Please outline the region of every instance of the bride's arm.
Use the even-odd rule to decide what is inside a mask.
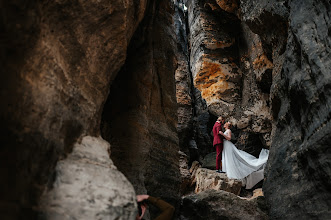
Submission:
[[[223,136],[224,136],[225,139],[230,141],[231,139],[231,131],[230,129],[227,135],[225,134],[221,131],[219,133]]]

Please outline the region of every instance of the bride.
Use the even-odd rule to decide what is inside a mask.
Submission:
[[[244,186],[246,184],[246,189],[250,189],[260,181],[264,178],[264,167],[267,161],[269,153],[269,150],[263,148],[260,153],[259,158],[257,158],[250,154],[244,151],[237,149],[235,145],[231,141],[231,131],[230,129],[232,125],[230,122],[224,123],[225,132],[220,131],[220,134],[224,136],[225,139],[223,144],[222,161],[222,171],[226,172],[228,178],[234,179],[238,179],[242,180]]]

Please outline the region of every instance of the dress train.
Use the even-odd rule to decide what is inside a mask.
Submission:
[[[226,172],[228,178],[234,179],[238,179],[242,180],[244,185],[246,185],[246,190],[251,188],[264,178],[264,168],[268,158],[269,150],[263,148],[260,153],[259,158],[257,158],[250,154],[244,151],[237,149],[235,145],[230,141],[224,140],[222,156],[222,171]],[[228,129],[225,133],[227,134]]]

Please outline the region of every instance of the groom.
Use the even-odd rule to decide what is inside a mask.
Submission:
[[[223,142],[223,138],[220,134],[219,132],[222,131],[222,128],[224,124],[225,119],[221,116],[220,116],[215,123],[213,127],[213,135],[214,137],[213,142],[213,146],[216,147],[216,172],[223,173],[224,173],[222,170],[222,160]]]

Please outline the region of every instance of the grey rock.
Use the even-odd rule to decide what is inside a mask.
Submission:
[[[274,120],[272,140],[264,187],[265,196],[270,208],[270,218],[275,219],[327,219],[331,215],[330,210],[331,195],[329,189],[331,185],[331,176],[328,150],[331,138],[330,115],[330,88],[331,83],[330,78],[331,63],[330,58],[330,29],[331,25],[330,12],[330,1],[312,1],[258,1],[240,1],[244,19],[253,31],[261,36],[264,45],[272,54],[274,68],[272,73],[273,79],[270,93],[271,107]]]
[[[216,152],[213,152],[208,154],[203,158],[204,159],[200,162],[202,162],[202,167],[205,168],[206,168],[214,170],[216,169]]]
[[[227,178],[226,174],[224,173],[218,173],[214,171],[216,170],[211,170],[203,168],[199,168],[196,172],[194,178],[195,178],[194,182],[196,183],[195,189],[195,193],[200,193],[209,189],[220,190],[226,191],[232,193],[236,195],[239,195],[241,190],[242,184],[243,183],[239,180],[231,179]]]
[[[58,162],[55,171],[55,180],[51,187],[44,192],[39,203],[38,211],[39,213],[39,218],[46,219],[120,219],[125,220],[130,219],[134,219],[137,213],[137,208],[134,188],[124,175],[118,171],[109,157],[108,152],[110,147],[109,143],[100,138],[85,136],[80,143],[76,143],[71,154],[66,158]]]
[[[265,211],[266,206],[263,197],[258,197],[254,199],[250,200],[243,199],[231,193],[223,191],[212,190],[208,190],[198,194],[190,195],[183,198],[182,205],[181,219],[187,219],[202,220],[209,219],[211,220],[228,219],[232,220],[237,219],[252,219],[256,220],[269,219]]]

